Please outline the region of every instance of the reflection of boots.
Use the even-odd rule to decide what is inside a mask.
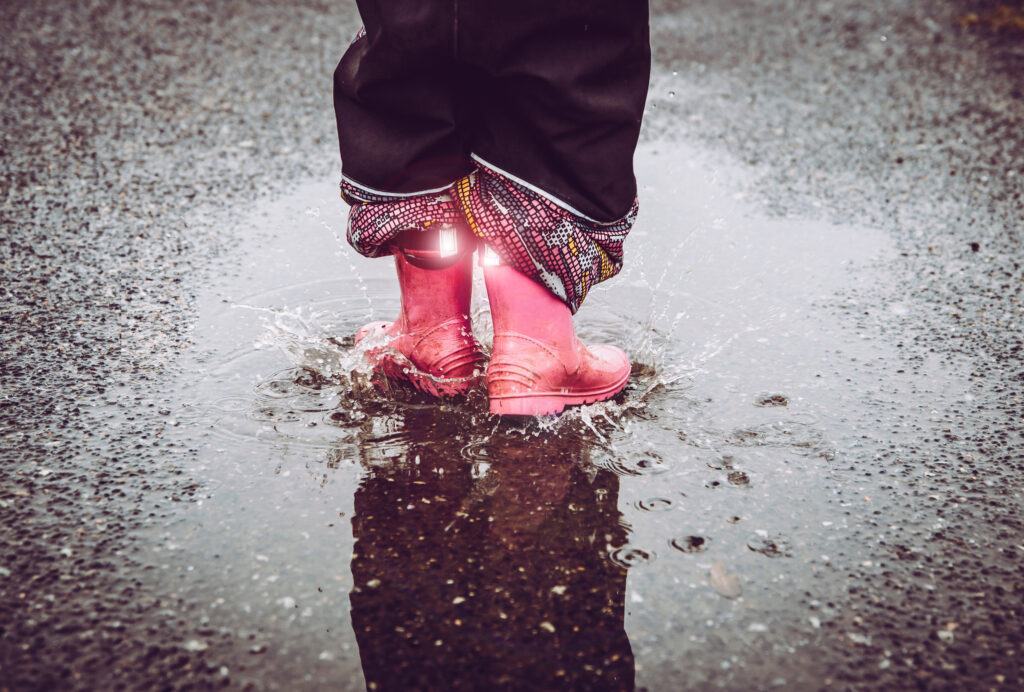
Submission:
[[[449,267],[441,269],[423,269],[411,264],[401,252],[395,252],[395,259],[401,294],[401,310],[398,319],[392,323],[380,322],[365,325],[356,333],[356,343],[372,334],[386,334],[392,338],[385,347],[368,351],[368,355],[375,360],[375,368],[389,379],[409,381],[418,389],[434,396],[450,396],[463,394],[480,382],[484,368],[484,356],[473,336],[469,317],[472,275],[472,253],[466,254]]]
[[[569,308],[545,288],[511,266],[484,266],[484,274],[494,327],[493,350],[487,372],[487,382],[491,413],[509,415],[545,415],[561,412],[565,406],[597,402],[611,398],[625,387],[630,374],[630,365],[625,353],[616,347],[607,345],[586,347],[576,338]]]

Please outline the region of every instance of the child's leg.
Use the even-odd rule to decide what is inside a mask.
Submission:
[[[641,0],[518,0],[514,3],[473,1],[460,3],[460,53],[486,76],[473,85],[479,117],[470,146],[479,171],[472,189],[459,190],[475,232],[489,240],[503,260],[552,289],[575,313],[591,286],[618,273],[622,263],[622,243],[635,217],[636,184],[632,166],[649,82],[650,58],[647,3]]]
[[[459,122],[462,118],[453,48],[453,17],[451,3],[423,0],[391,0],[381,3],[370,0],[359,0],[358,4],[365,26],[339,63],[334,73],[334,101],[346,194],[362,201],[380,201],[379,196],[403,199],[413,195],[440,192],[473,170]]]
[[[462,394],[481,378],[484,357],[472,336],[469,317],[472,247],[442,247],[440,241],[458,237],[453,231],[466,225],[448,190],[454,181],[473,170],[457,123],[459,106],[452,85],[451,31],[437,30],[451,20],[445,3],[424,4],[410,0],[391,0],[385,11],[368,1],[359,3],[366,28],[347,51],[335,73],[335,104],[343,166],[342,195],[351,205],[347,238],[356,250],[370,258],[394,253],[403,306],[395,322],[366,325],[357,336],[358,340],[377,334],[382,343],[369,351],[378,369],[392,379],[405,379],[432,395]]]
[[[474,233],[485,240],[506,266],[484,267],[496,336],[486,379],[493,413],[539,415],[558,412],[566,406],[609,399],[626,385],[631,370],[626,355],[614,346],[585,347],[576,339],[571,318],[593,285],[614,275],[621,269],[623,243],[636,215],[636,187],[632,165],[649,78],[650,59],[646,2],[574,0],[554,3],[543,0],[521,0],[515,3],[468,2],[460,22],[463,52],[485,75],[477,101],[480,117],[472,145],[477,172],[456,186],[456,198]]]

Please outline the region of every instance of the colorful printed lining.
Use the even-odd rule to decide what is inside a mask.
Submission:
[[[377,257],[392,254],[392,246],[400,233],[407,230],[427,230],[437,224],[466,225],[465,219],[454,201],[449,189],[444,191],[404,197],[368,191],[343,180],[341,187],[342,198],[351,206],[348,219],[347,240],[360,254],[369,257]]]
[[[370,191],[342,181],[342,196],[351,205],[347,237],[350,244],[364,256],[377,257],[391,253],[391,246],[400,232],[412,229],[428,229],[437,224],[468,225],[473,234],[483,240],[503,261],[546,287],[575,313],[593,285],[617,274],[622,266],[624,241],[635,220],[638,208],[636,199],[627,215],[616,221],[604,224],[584,219],[543,196],[479,163],[478,170],[443,191],[405,197]]]

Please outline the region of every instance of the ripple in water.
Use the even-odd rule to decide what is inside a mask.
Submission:
[[[729,484],[740,487],[749,487],[750,481],[748,474],[742,471],[732,471],[726,476]]]
[[[774,536],[762,535],[758,533],[749,538],[747,542],[747,547],[751,550],[770,558],[785,557],[792,557],[792,550],[789,541],[785,537],[778,535]]]
[[[741,448],[759,447],[786,447],[798,455],[808,456],[821,449],[823,443],[818,432],[809,428],[809,423],[794,419],[789,419],[735,430],[725,436],[725,443]]]
[[[719,458],[710,460],[706,462],[707,467],[716,470],[733,470],[736,459],[731,455],[724,455]]]
[[[324,422],[328,425],[343,428],[357,426],[366,420],[367,416],[364,412],[357,409],[349,409],[340,407],[335,410],[325,417]]]
[[[261,407],[250,413],[255,420],[276,423],[298,422],[303,419],[297,412],[290,410],[271,407]]]
[[[698,553],[706,551],[711,540],[702,536],[690,535],[674,537],[669,544],[674,548],[685,553]]]
[[[412,441],[409,434],[404,431],[394,432],[368,436],[361,439],[360,460],[364,466],[373,467],[373,466],[390,467],[397,463],[410,461],[408,457],[409,446]]]
[[[783,407],[788,406],[789,400],[787,396],[780,394],[766,394],[758,397],[755,401],[755,405],[759,407]]]
[[[637,501],[635,505],[639,510],[650,512],[656,512],[665,511],[671,509],[673,505],[671,499],[657,497],[653,497]]]
[[[460,452],[460,456],[466,460],[473,463],[490,463],[492,460],[492,453],[487,440],[477,440],[463,446]]]
[[[648,563],[654,560],[657,556],[652,552],[638,548],[628,546],[624,546],[611,551],[608,558],[614,563],[619,566],[627,569],[635,566]]]

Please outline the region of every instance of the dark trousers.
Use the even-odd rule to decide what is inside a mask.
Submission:
[[[637,193],[632,163],[651,71],[647,0],[357,0],[366,31],[351,46],[334,72],[335,102],[344,177],[349,184],[375,192],[409,193],[431,191],[446,187],[474,170],[473,157],[561,202],[582,217],[605,223],[627,215]]]

